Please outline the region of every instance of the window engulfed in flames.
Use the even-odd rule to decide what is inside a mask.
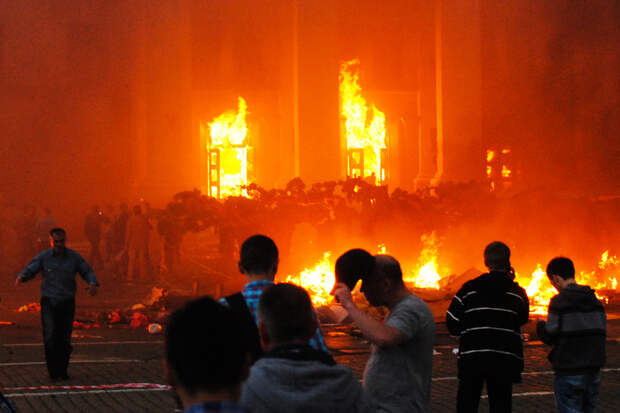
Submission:
[[[370,111],[362,94],[359,83],[358,58],[341,64],[339,81],[340,97],[340,110],[344,123],[347,147],[348,175],[352,177],[364,178],[377,185],[382,185],[386,183],[387,177],[386,169],[387,165],[386,124],[385,114],[372,105]]]
[[[208,168],[208,192],[210,196],[219,198],[231,196],[248,196],[245,188],[248,184],[248,174],[252,148],[249,144],[248,127],[246,122],[247,104],[243,98],[239,96],[237,112],[231,111],[226,112],[215,118],[212,122],[208,123],[208,129],[201,123],[200,128],[201,136],[207,144]]]
[[[489,149],[486,152],[486,174],[489,184],[490,191],[494,191],[499,188],[507,188],[511,186],[512,171],[507,164],[511,162],[511,150],[506,148],[500,150],[502,151]]]

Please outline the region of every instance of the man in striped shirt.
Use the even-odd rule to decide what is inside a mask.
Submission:
[[[514,281],[514,274],[510,262],[510,250],[504,243],[496,241],[486,247],[484,253],[485,265],[489,268],[489,272],[465,283],[457,293],[451,303],[446,316],[446,324],[451,334],[460,337],[459,342],[458,370],[459,384],[457,399],[457,412],[477,412],[483,384],[486,382],[490,412],[511,412],[512,384],[520,381],[523,368],[523,348],[520,327],[528,321],[529,313],[529,302],[526,292]]]

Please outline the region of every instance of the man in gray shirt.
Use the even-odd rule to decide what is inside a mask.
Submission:
[[[31,280],[41,271],[43,279],[41,286],[41,311],[43,334],[47,367],[51,380],[68,380],[67,369],[72,348],[70,343],[75,310],[76,272],[89,284],[89,295],[96,295],[99,284],[91,267],[78,252],[65,247],[66,232],[60,228],[55,228],[50,231],[52,248],[46,249],[35,257],[16,277],[15,281],[16,285]]]
[[[378,412],[394,413],[407,412],[429,412],[430,390],[432,371],[433,345],[435,338],[435,322],[429,307],[418,297],[410,293],[403,281],[400,265],[394,257],[377,254],[373,271],[364,277],[361,290],[372,306],[387,306],[390,311],[382,323],[359,309],[353,301],[348,287],[342,283],[336,284],[333,293],[360,329],[363,335],[372,344],[372,352],[364,373],[364,387],[376,403]]]

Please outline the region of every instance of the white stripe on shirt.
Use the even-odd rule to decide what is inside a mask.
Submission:
[[[459,357],[461,355],[474,353],[483,352],[493,352],[512,356],[520,360],[523,360],[523,358],[513,353],[509,352],[491,349],[479,349],[477,350],[471,350],[459,353]]]
[[[519,295],[514,293],[508,292],[505,293],[513,296],[514,296],[518,298],[522,301],[524,301],[523,297],[522,297]]]
[[[491,307],[477,307],[471,309],[465,310],[465,313],[476,311],[486,310],[497,311],[509,312],[516,315],[518,314],[515,311],[507,309]]]
[[[485,329],[503,331],[508,332],[521,336],[520,333],[510,329],[494,327],[486,326],[484,327],[477,327],[469,328],[465,330],[463,330],[462,334],[472,331],[477,330],[483,330]]]

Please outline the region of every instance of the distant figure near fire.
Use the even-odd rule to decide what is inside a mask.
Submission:
[[[600,369],[604,366],[606,355],[606,316],[604,306],[597,298],[593,289],[588,286],[577,284],[575,280],[575,269],[572,261],[564,257],[556,257],[549,262],[546,271],[548,278],[559,294],[553,297],[550,302],[547,321],[540,321],[537,326],[537,332],[543,342],[552,346],[549,358],[555,372],[554,389],[557,409],[561,413],[570,413],[579,412],[590,413],[595,411],[600,387]]]
[[[525,291],[514,281],[514,273],[510,263],[510,249],[504,243],[495,241],[489,244],[484,251],[485,265],[489,268],[489,272],[465,283],[457,293],[451,303],[446,316],[446,324],[451,334],[460,337],[459,344],[458,369],[459,385],[457,399],[457,412],[462,413],[477,412],[483,384],[486,383],[490,409],[490,413],[505,413],[511,411],[512,397],[512,384],[520,381],[524,365],[523,350],[520,327],[528,321],[529,313],[529,300]]]
[[[133,207],[134,214],[129,219],[126,226],[126,230],[125,247],[128,253],[128,265],[127,280],[132,282],[136,269],[138,274],[137,278],[143,281],[147,276],[147,269],[149,268],[148,257],[149,235],[151,227],[146,217],[142,213],[141,206],[137,205]]]
[[[352,298],[349,285],[355,284],[350,278],[348,284],[339,281],[332,292],[372,346],[372,352],[365,369],[363,386],[376,404],[377,412],[393,413],[416,412],[430,412],[430,397],[433,355],[436,326],[430,309],[424,301],[410,292],[403,283],[401,266],[396,259],[387,255],[378,255],[374,257],[374,264],[367,261],[367,255],[359,250],[354,255],[361,259],[360,265],[344,265],[349,269],[361,269],[362,273],[349,272],[350,274],[363,276],[362,291],[372,306],[386,306],[390,310],[383,323],[358,308]],[[338,277],[343,281],[349,277]],[[369,269],[373,270],[369,273],[363,274]]]
[[[52,248],[47,249],[37,255],[16,277],[15,281],[16,285],[31,280],[41,271],[43,279],[41,287],[41,314],[46,361],[49,375],[52,380],[64,380],[68,379],[67,369],[72,348],[70,344],[74,318],[76,285],[75,277],[77,272],[88,284],[90,295],[96,295],[99,284],[91,267],[78,252],[65,247],[66,233],[62,228],[55,228],[50,231],[50,240]]]

